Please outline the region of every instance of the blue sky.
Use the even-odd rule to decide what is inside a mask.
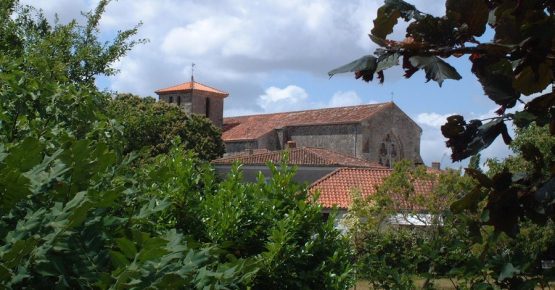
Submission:
[[[464,78],[459,81],[446,80],[441,88],[434,82],[425,83],[424,75],[421,71],[408,80],[403,78],[400,67],[386,71],[384,84],[355,80],[352,74],[337,75],[329,79],[327,71],[374,51],[375,46],[367,37],[378,8],[383,0],[275,0],[260,1],[236,0],[188,0],[119,0],[110,4],[101,22],[101,38],[108,40],[119,30],[129,28],[142,21],[138,37],[150,39],[148,43],[137,47],[115,65],[121,72],[116,76],[99,78],[97,84],[101,89],[138,94],[142,96],[154,95],[154,90],[190,80],[190,63],[195,62],[195,80],[230,93],[225,105],[225,115],[251,114],[393,101],[422,127],[421,154],[425,162],[441,161],[444,166],[459,167],[466,163],[449,163],[449,151],[445,146],[439,128],[447,116],[454,113],[463,114],[467,119],[489,117],[497,107],[485,97],[479,84],[470,72],[470,63],[466,57],[448,60]],[[97,0],[22,0],[22,3],[42,8],[51,20],[56,12],[62,24],[74,18],[82,19],[80,12],[94,8]],[[425,12],[436,15],[444,15],[444,1],[414,0],[409,1]],[[502,142],[497,141],[482,155],[501,158],[510,153]],[[391,39],[403,39],[405,23],[396,27]]]

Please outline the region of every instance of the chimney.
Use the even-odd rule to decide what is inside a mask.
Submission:
[[[438,170],[440,170],[440,162],[432,162],[431,165],[432,168]]]
[[[294,141],[287,141],[287,148],[296,148],[296,142]]]

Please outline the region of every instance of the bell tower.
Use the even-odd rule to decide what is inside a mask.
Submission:
[[[192,70],[191,81],[166,88],[161,89],[154,91],[158,96],[160,101],[175,105],[179,107],[184,111],[190,114],[196,114],[204,116],[210,119],[217,127],[222,128],[223,124],[223,116],[224,100],[229,94],[214,88],[195,81]]]

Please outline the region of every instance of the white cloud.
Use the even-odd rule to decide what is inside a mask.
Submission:
[[[179,55],[203,55],[211,52],[216,53],[220,53],[225,50],[230,54],[229,51],[236,52],[253,53],[249,50],[248,41],[243,38],[237,38],[242,26],[242,22],[239,18],[231,17],[222,18],[220,17],[213,17],[200,20],[189,24],[184,27],[174,27],[167,33],[162,43],[161,48],[163,52],[172,56]]]
[[[328,104],[328,107],[335,107],[348,106],[359,105],[363,103],[362,99],[359,96],[356,92],[352,91],[347,91],[345,92],[341,91],[337,91],[331,98]]]
[[[74,19],[82,20],[83,18],[80,14],[81,11],[89,11],[92,7],[90,2],[85,0],[61,0],[55,1],[33,0],[22,0],[20,3],[24,5],[30,5],[42,9],[46,17],[49,21],[53,22],[55,18],[55,15],[57,15],[61,23],[66,23]]]
[[[100,30],[103,41],[113,39],[115,31],[130,28],[142,21],[137,38],[148,38],[150,42],[135,48],[117,65],[122,73],[104,80],[109,89],[151,96],[156,89],[185,81],[190,77],[189,66],[192,62],[197,63],[196,80],[229,91],[231,97],[226,100],[226,110],[248,109],[252,111],[263,110],[255,100],[265,93],[264,89],[274,85],[271,78],[276,75],[292,73],[314,75],[325,82],[327,71],[373,50],[374,46],[367,37],[378,7],[383,4],[382,0],[363,1],[321,0],[256,1],[240,0],[205,1],[152,0],[121,0],[111,2],[101,20]],[[55,1],[21,0],[43,8],[50,17],[57,11],[62,19],[81,18],[79,11],[91,10],[99,0],[63,0]],[[301,103],[296,108],[305,109],[302,105],[309,107],[360,103],[352,94],[342,101],[333,98],[328,105],[325,99]]]
[[[276,112],[288,111],[305,108],[308,104],[307,102],[308,96],[307,92],[302,88],[294,85],[290,85],[282,89],[275,87],[271,87],[265,90],[265,94],[260,96],[257,102],[262,109],[263,109],[265,113]]]
[[[417,116],[415,121],[419,124],[438,128],[442,125],[446,123],[446,118],[455,114],[440,114],[432,112],[433,113],[422,113],[418,115]]]

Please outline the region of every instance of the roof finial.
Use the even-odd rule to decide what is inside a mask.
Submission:
[[[191,82],[194,82],[194,69],[195,63],[192,63],[191,68]]]

